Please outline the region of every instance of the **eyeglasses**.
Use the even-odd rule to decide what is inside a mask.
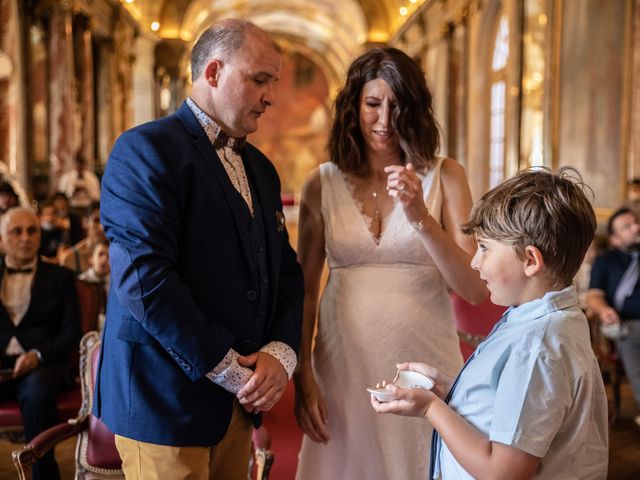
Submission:
[[[8,235],[18,237],[22,235],[25,231],[30,236],[32,236],[37,234],[39,230],[37,226],[30,226],[25,229],[25,228],[18,226],[19,227],[15,227],[8,230]]]

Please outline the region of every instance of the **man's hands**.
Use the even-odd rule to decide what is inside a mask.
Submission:
[[[620,319],[618,313],[611,307],[608,306],[601,309],[598,314],[603,324],[608,325],[620,323]]]
[[[238,362],[241,366],[251,368],[254,372],[252,376],[237,394],[237,398],[247,411],[255,413],[270,410],[281,397],[288,381],[288,376],[283,366],[276,358],[269,354],[264,352],[257,352],[247,356],[238,356]]]
[[[25,375],[35,369],[39,365],[39,361],[36,353],[32,351],[24,353],[18,357],[15,363],[13,373],[13,378],[17,378]]]

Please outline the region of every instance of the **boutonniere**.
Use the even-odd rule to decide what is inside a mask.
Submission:
[[[280,211],[276,210],[275,214],[276,218],[276,227],[278,232],[282,232],[285,230],[286,222],[284,214]]]

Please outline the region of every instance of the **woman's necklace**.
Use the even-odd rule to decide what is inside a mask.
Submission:
[[[379,240],[382,233],[382,218],[379,205],[378,196],[379,191],[384,187],[385,183],[383,183],[372,192],[372,196],[374,200],[374,208],[375,206],[373,221],[376,227],[378,232],[376,239]]]

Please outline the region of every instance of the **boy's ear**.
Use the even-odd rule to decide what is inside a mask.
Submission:
[[[537,247],[531,245],[527,245],[524,250],[524,272],[527,277],[532,277],[542,270],[544,266],[544,260],[542,255],[540,251]]]

